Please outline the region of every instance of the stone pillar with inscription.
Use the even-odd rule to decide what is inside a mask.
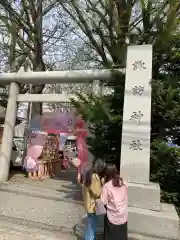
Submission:
[[[129,224],[128,222],[129,235],[134,239],[141,239],[145,240],[147,235],[152,239],[178,239],[179,231],[179,219],[174,207],[170,205],[165,205],[160,203],[160,188],[158,184],[150,183],[149,179],[150,173],[150,143],[151,121],[151,90],[152,68],[152,45],[142,45],[140,46],[128,46],[126,70],[125,92],[124,103],[123,122],[122,135],[121,158],[121,175],[128,181],[129,187]]]
[[[128,48],[128,55],[126,69],[125,93],[124,102],[123,122],[122,135],[121,165],[121,169],[122,173],[127,180],[131,182],[144,183],[149,183],[149,177],[150,140],[151,118],[151,87],[152,57],[152,46],[143,46],[133,46]]]

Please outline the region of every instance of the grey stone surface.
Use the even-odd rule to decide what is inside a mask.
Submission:
[[[150,156],[150,142],[151,120],[151,84],[150,84],[152,77],[152,45],[140,45],[136,46],[135,45],[131,46],[128,46],[127,52],[126,73],[124,97],[123,124],[122,129],[121,152],[121,176],[129,182],[148,184],[149,182],[149,176],[150,166],[149,162]],[[145,68],[141,69],[136,68],[136,64],[141,61],[145,64]],[[144,90],[139,95],[135,89],[140,87]],[[134,118],[134,114],[138,116],[139,119]],[[135,64],[135,70],[133,66],[134,66]]]
[[[59,178],[53,179],[47,179],[43,181],[38,181],[29,179],[25,177],[21,174],[11,174],[10,181],[6,184],[1,184],[0,187],[0,191],[10,192],[28,196],[35,196],[53,200],[60,200],[65,201],[67,200],[72,201],[76,200],[76,202],[79,198],[78,196],[80,192],[80,188],[76,184],[76,171],[72,170],[67,170],[69,171],[61,171]]]
[[[159,211],[161,210],[160,195],[160,189],[159,184],[157,184],[149,182],[149,184],[144,184],[128,183],[129,194],[128,198],[129,204],[129,206],[139,208],[152,210]]]
[[[0,208],[0,216],[3,215],[9,217],[16,218],[24,220],[32,221],[36,224],[37,220],[40,223],[54,226],[58,228],[63,227],[69,228],[73,228],[74,224],[82,217],[82,206],[77,206],[77,204],[68,202],[55,201],[41,198],[26,196],[22,195],[22,196],[12,193],[0,192],[0,199],[1,203]]]
[[[77,240],[77,237],[69,234],[63,234],[56,232],[49,232],[49,231],[36,228],[32,228],[28,226],[24,226],[13,223],[8,222],[4,221],[1,218],[0,223],[0,240],[28,240],[32,239],[41,240]]]
[[[74,235],[74,227],[81,218],[84,213],[84,209],[79,197],[80,190],[75,183],[75,171],[64,172],[62,171],[61,179],[49,179],[42,181],[31,180],[24,178],[22,174],[17,174],[13,175],[8,183],[0,185],[0,240],[9,239],[9,240],[28,239],[48,239],[57,240],[55,239],[73,240],[77,239]]]
[[[18,92],[19,94],[19,86],[16,82],[12,82],[9,87],[9,91],[8,100],[6,111],[6,115],[4,123],[4,127],[3,131],[2,142],[0,150],[0,161],[1,165],[0,170],[0,182],[4,182],[8,180],[11,154],[13,143],[14,129],[16,121],[17,111],[17,101],[16,103]]]
[[[32,196],[51,200],[62,201],[67,201],[65,200],[71,201],[78,200],[78,197],[76,197],[80,192],[79,188],[75,185],[66,181],[62,181],[59,185],[59,181],[48,179],[43,182],[38,182],[28,181],[25,179],[23,183],[14,182],[10,184],[6,184],[0,185],[0,191],[2,192],[6,192],[18,194],[28,196]],[[46,183],[46,187],[44,186]],[[53,182],[53,181],[54,181],[54,185]]]
[[[171,240],[178,240],[179,234],[180,236],[179,222],[179,218],[175,209],[173,205],[167,204],[161,204],[161,211],[155,211],[144,209],[139,208],[129,207],[129,221],[128,226],[129,232],[142,235],[147,236]]]

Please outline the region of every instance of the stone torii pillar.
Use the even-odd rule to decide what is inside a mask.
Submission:
[[[12,82],[11,84],[10,82],[9,91],[8,102],[7,106],[3,132],[2,143],[0,151],[0,182],[5,182],[8,180],[10,163],[12,148],[13,144],[14,130],[16,121],[17,113],[17,98],[19,91],[19,84],[15,83],[17,82]]]

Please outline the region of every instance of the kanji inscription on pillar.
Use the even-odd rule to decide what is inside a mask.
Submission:
[[[139,60],[135,61],[132,65],[133,67],[133,71],[140,70],[140,71],[146,69],[145,62],[141,60]]]
[[[132,91],[133,95],[138,96],[142,96],[144,92],[144,86],[139,86],[135,85],[132,89]]]
[[[143,113],[140,111],[135,112],[137,111],[133,112],[131,116],[130,115],[130,120],[133,120],[137,121],[138,125],[140,125],[142,117],[143,117]]]
[[[130,143],[129,148],[131,150],[135,150],[135,151],[139,150],[142,151],[143,149],[142,148],[142,144],[140,140],[134,140]]]

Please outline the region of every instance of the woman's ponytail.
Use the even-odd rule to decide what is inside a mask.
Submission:
[[[107,181],[111,181],[110,180],[112,181],[112,185],[115,187],[122,187],[120,186],[124,185],[123,179],[121,178],[115,165],[113,164],[108,164],[107,167],[106,175],[107,177]]]

